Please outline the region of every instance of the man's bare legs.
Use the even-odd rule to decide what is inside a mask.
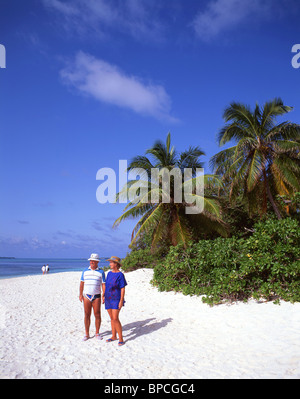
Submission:
[[[96,336],[99,333],[101,322],[101,310],[100,312],[101,299],[99,298],[96,299],[92,302],[88,300],[88,299],[84,297],[83,299],[84,305],[84,317],[85,333],[86,337],[89,337],[90,320],[92,307],[93,308],[95,319]]]
[[[101,298],[96,298],[92,303],[92,305],[94,313],[95,319],[95,323],[96,335],[99,335],[99,333],[101,322]]]

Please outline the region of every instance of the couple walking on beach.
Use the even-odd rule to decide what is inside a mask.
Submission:
[[[98,268],[99,258],[98,254],[93,253],[88,260],[90,261],[90,266],[82,272],[79,293],[79,299],[84,305],[84,313],[85,335],[83,339],[85,341],[90,338],[89,333],[91,312],[93,308],[95,319],[95,325],[96,329],[95,338],[102,339],[99,333],[101,322],[101,302],[105,305],[105,309],[107,310],[111,320],[112,337],[105,341],[110,342],[117,340],[117,333],[119,337],[119,341],[118,345],[121,346],[125,344],[122,334],[122,326],[119,319],[119,312],[124,305],[125,287],[127,284],[124,274],[119,270],[121,266],[120,257],[112,256],[107,260],[111,269],[106,276],[103,270]],[[101,297],[101,288],[102,290],[102,300]]]
[[[50,269],[49,270],[49,266],[47,263],[46,267],[44,264],[41,269],[44,276],[45,272],[47,274],[48,273]]]

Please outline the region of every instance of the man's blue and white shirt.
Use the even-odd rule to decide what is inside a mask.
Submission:
[[[103,270],[98,268],[94,270],[89,267],[82,272],[81,279],[81,281],[84,282],[84,294],[93,295],[101,294],[101,285],[106,282],[105,281],[105,274]]]

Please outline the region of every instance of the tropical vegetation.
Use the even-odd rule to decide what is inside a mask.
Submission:
[[[254,234],[246,238],[218,238],[214,240],[201,240],[192,244],[184,251],[180,246],[172,247],[163,261],[157,263],[154,269],[154,277],[153,282],[161,290],[176,290],[191,295],[202,295],[202,300],[210,305],[217,304],[225,300],[230,301],[255,299],[279,302],[279,299],[294,302],[300,302],[300,232],[299,223],[295,220],[288,218],[277,220],[272,218],[254,224]]]
[[[239,103],[232,103],[225,111],[223,116],[227,124],[219,131],[218,140],[220,146],[232,141],[234,145],[218,153],[212,157],[210,163],[216,174],[222,176],[225,189],[233,201],[240,195],[246,201],[250,215],[256,212],[262,215],[267,213],[268,200],[279,220],[282,218],[275,196],[276,194],[291,196],[300,191],[300,160],[299,156],[300,134],[300,129],[298,124],[285,121],[279,124],[276,123],[276,118],[290,112],[293,108],[284,105],[281,99],[276,99],[266,103],[262,109],[257,104],[253,111],[246,105]]]
[[[174,145],[171,148],[171,136],[169,132],[165,145],[159,140],[152,147],[145,152],[151,156],[138,156],[133,159],[128,167],[129,172],[135,170],[142,178],[129,181],[117,197],[127,196],[130,191],[134,193],[132,200],[126,206],[123,214],[115,221],[114,226],[129,218],[140,218],[133,231],[131,246],[145,233],[151,231],[152,237],[150,246],[153,251],[158,250],[162,244],[167,246],[181,244],[185,247],[198,236],[204,229],[216,231],[220,234],[227,235],[226,227],[221,218],[221,210],[217,199],[210,195],[200,195],[196,192],[197,182],[200,178],[196,176],[197,169],[204,168],[200,158],[205,153],[198,147],[192,147],[177,155]],[[162,185],[162,181],[164,172],[172,172],[175,168],[179,172],[181,196],[181,202],[176,202],[175,193],[177,180],[175,176],[170,175],[170,185],[168,193]],[[221,180],[215,175],[204,175],[204,188],[221,187]],[[186,209],[194,206],[196,200],[203,201],[204,208],[202,213],[187,213]],[[184,179],[184,169],[190,169],[191,173],[190,179]],[[186,196],[184,192],[189,183],[191,185],[190,196]],[[159,175],[154,178],[152,169],[159,171]],[[156,196],[157,202],[153,203],[149,200]],[[168,195],[168,202],[164,201],[164,195]]]
[[[131,251],[123,261],[123,270],[133,270],[140,267],[154,267],[154,283],[162,290],[179,290],[186,294],[203,295],[202,299],[212,305],[223,300],[246,300],[250,297],[279,300],[300,301],[300,125],[289,121],[276,122],[278,118],[282,118],[293,109],[285,105],[281,99],[277,98],[259,107],[258,103],[252,111],[249,106],[235,102],[225,109],[224,116],[225,125],[218,134],[219,146],[230,145],[211,158],[210,163],[213,174],[203,176],[205,195],[196,191],[199,178],[196,171],[204,166],[201,158],[206,153],[199,147],[192,147],[181,153],[177,153],[168,133],[166,143],[158,141],[143,155],[137,156],[131,162],[127,170],[139,174],[139,179],[133,178],[118,194],[118,198],[129,195],[129,201],[122,214],[115,222],[115,226],[129,218],[137,218],[130,245]],[[192,188],[190,196],[182,194],[183,202],[176,201],[176,180],[171,172],[176,168],[181,171],[181,188],[183,192],[187,185]],[[162,182],[165,169],[170,173],[169,201],[164,201],[165,191]],[[185,211],[198,199],[202,199],[204,207],[202,213],[190,213]],[[154,167],[160,171],[154,184],[150,174]],[[185,167],[192,171],[189,180],[184,177]],[[157,201],[153,204],[149,199],[156,195]]]

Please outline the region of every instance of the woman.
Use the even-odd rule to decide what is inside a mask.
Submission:
[[[105,342],[111,342],[117,340],[117,333],[119,337],[119,341],[118,345],[121,346],[125,344],[123,340],[122,331],[122,326],[119,320],[119,313],[121,309],[124,305],[125,287],[127,284],[124,274],[118,269],[121,267],[120,258],[115,256],[111,256],[108,260],[111,271],[109,271],[106,277],[106,285],[105,296],[103,299],[103,303],[105,303],[105,309],[107,310],[111,320],[112,333],[112,337]]]

